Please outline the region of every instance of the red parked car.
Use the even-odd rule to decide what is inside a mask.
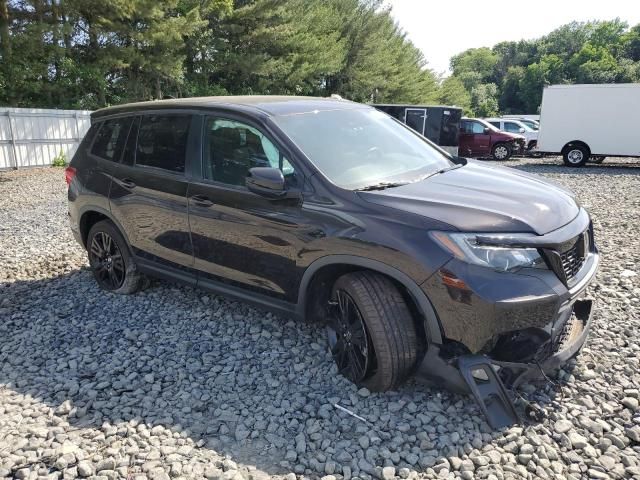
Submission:
[[[475,118],[462,118],[460,123],[459,142],[459,155],[473,157],[492,157],[496,160],[508,160],[513,154],[520,153],[524,150],[526,141],[524,136],[516,134],[501,131],[487,122],[483,120]]]

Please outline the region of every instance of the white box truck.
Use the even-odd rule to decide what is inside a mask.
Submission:
[[[549,154],[561,154],[566,165],[576,167],[585,165],[589,161],[601,162],[606,156],[640,157],[640,84],[590,84],[588,85],[555,85],[544,88],[541,110],[539,137],[537,146],[540,153]]]

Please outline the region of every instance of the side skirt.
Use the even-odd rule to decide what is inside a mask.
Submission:
[[[175,268],[136,256],[135,260],[139,270],[143,273],[155,278],[159,278],[201,288],[203,289],[222,296],[250,304],[255,307],[280,315],[287,317],[299,318],[298,311],[295,304],[250,291],[219,281],[198,277],[197,271]]]

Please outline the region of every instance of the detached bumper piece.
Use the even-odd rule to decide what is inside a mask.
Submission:
[[[560,332],[549,340],[541,344],[533,356],[525,360],[506,361],[493,359],[486,355],[463,355],[457,359],[458,371],[467,387],[467,391],[473,395],[491,427],[497,429],[520,422],[520,417],[516,410],[509,392],[514,390],[525,381],[544,378],[576,355],[587,339],[593,316],[592,300],[578,300],[572,306],[573,315],[565,322]],[[452,379],[457,387],[461,383]]]
[[[497,429],[511,425],[519,421],[519,417],[514,405],[502,381],[493,367],[490,359],[482,354],[473,356],[463,356],[458,359],[458,367],[463,378],[468,386],[469,390],[476,400],[487,421],[492,428]]]

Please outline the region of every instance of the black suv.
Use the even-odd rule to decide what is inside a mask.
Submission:
[[[339,372],[355,383],[380,392],[395,387],[413,373],[474,394],[493,425],[514,413],[504,385],[513,387],[526,378],[554,368],[576,354],[585,341],[591,320],[591,301],[577,300],[595,274],[599,260],[589,216],[567,190],[531,175],[452,156],[391,117],[368,106],[333,98],[257,97],[213,97],[148,102],[107,108],[93,113],[92,124],[66,172],[71,226],[78,241],[87,249],[91,268],[100,287],[116,293],[132,293],[141,287],[142,274],[182,281],[288,315],[326,321],[328,342]]]

